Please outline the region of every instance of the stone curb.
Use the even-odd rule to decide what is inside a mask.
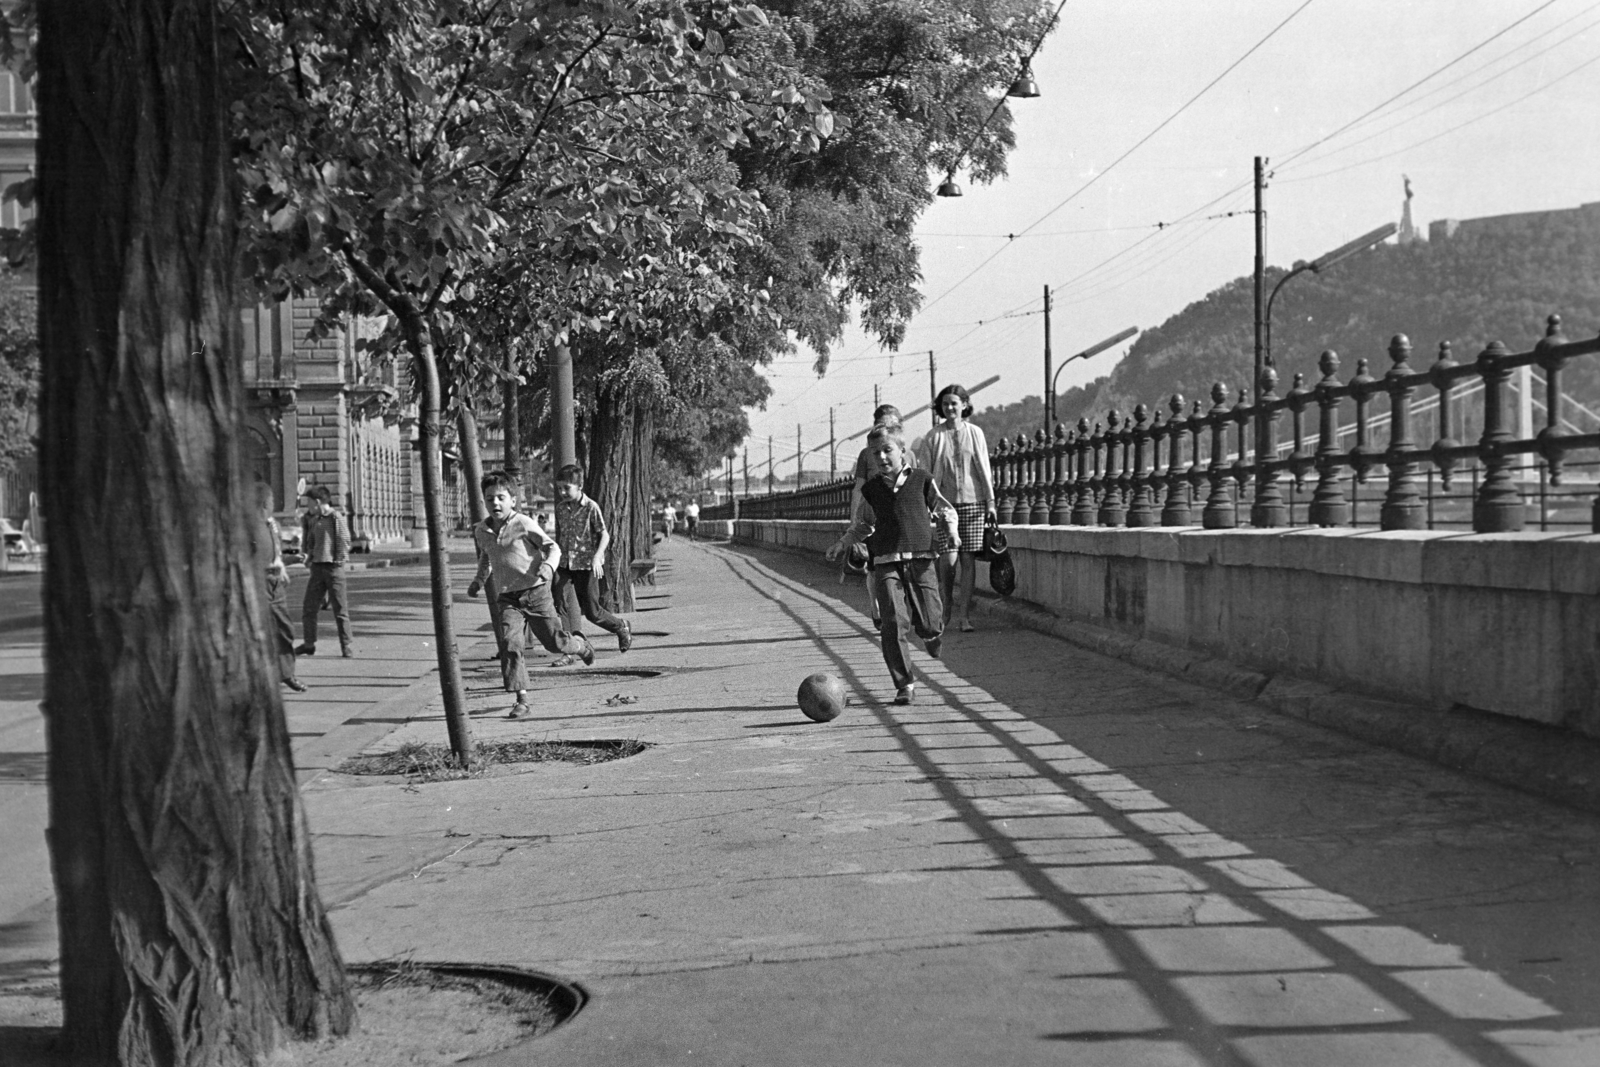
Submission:
[[[1064,619],[1031,602],[979,593],[974,606],[978,611],[1012,625],[1034,630],[1145,669],[1168,674],[1333,730],[1584,811],[1600,814],[1600,742],[1565,730],[1470,710],[1441,710],[1365,696],[1304,679],[1252,670],[1177,646]],[[830,567],[813,552],[796,547],[735,540],[733,544],[798,555]]]
[[[974,605],[980,612],[1010,624],[1041,632],[1104,655],[1200,684],[1296,718],[1585,811],[1600,814],[1600,742],[1553,727],[1467,710],[1440,710],[1356,694],[1313,681],[1248,669],[1173,645],[1127,635],[1057,617],[1036,604],[980,595]]]

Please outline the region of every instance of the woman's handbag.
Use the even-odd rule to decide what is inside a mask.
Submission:
[[[991,517],[986,517],[981,547],[974,553],[977,560],[992,562],[1007,554],[1008,547],[1007,539],[999,527],[997,520]]]
[[[991,587],[998,595],[1005,597],[1013,594],[1016,587],[1016,575],[1013,563],[1007,551],[990,561],[989,570],[989,580]]]

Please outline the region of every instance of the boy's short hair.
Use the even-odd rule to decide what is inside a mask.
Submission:
[[[480,487],[484,495],[490,495],[498,489],[503,488],[515,498],[517,494],[517,486],[515,481],[510,475],[503,471],[496,470],[486,473],[481,480]]]
[[[316,485],[309,488],[306,492],[306,496],[313,501],[324,502],[331,502],[333,493],[326,485]]]
[[[869,448],[886,441],[891,442],[904,452],[905,446],[902,432],[900,427],[881,423],[873,428],[866,439]]]
[[[574,463],[562,466],[557,473],[556,481],[582,486],[584,479],[584,469],[579,465]]]
[[[891,404],[881,404],[874,410],[873,417],[874,424],[886,421],[888,416],[892,416],[897,423],[903,420],[903,416],[899,409],[895,406]]]
[[[902,417],[896,412],[891,411],[876,419],[875,424],[875,428],[879,426],[887,427],[903,431],[903,424]]]

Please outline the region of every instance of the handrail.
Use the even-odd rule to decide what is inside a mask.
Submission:
[[[1175,395],[1152,417],[1147,405],[1137,404],[1130,418],[1109,411],[1104,424],[1080,419],[1075,430],[1058,423],[1052,439],[1042,430],[999,443],[992,457],[1000,521],[1021,524],[1129,526],[1189,526],[1196,517],[1205,528],[1280,527],[1291,524],[1280,478],[1317,481],[1306,519],[1315,526],[1350,524],[1353,508],[1347,480],[1365,482],[1370,472],[1387,472],[1379,525],[1385,530],[1426,529],[1429,517],[1419,484],[1426,470],[1439,476],[1446,489],[1466,462],[1476,465],[1471,525],[1478,532],[1520,531],[1527,521],[1518,474],[1525,455],[1541,458],[1550,484],[1560,486],[1567,454],[1600,448],[1600,431],[1582,432],[1564,413],[1569,405],[1598,416],[1565,396],[1560,385],[1564,366],[1573,359],[1600,353],[1600,338],[1572,342],[1561,333],[1559,316],[1551,315],[1543,338],[1526,352],[1513,353],[1496,340],[1469,362],[1456,362],[1449,342],[1441,342],[1436,359],[1423,371],[1411,367],[1411,341],[1397,334],[1387,348],[1391,366],[1380,378],[1369,375],[1367,359],[1357,360],[1355,376],[1341,382],[1338,354],[1326,350],[1319,359],[1320,379],[1309,389],[1299,375],[1286,395],[1277,394],[1278,376],[1270,365],[1262,371],[1256,404],[1218,384],[1210,392],[1210,408]],[[1531,437],[1518,438],[1506,416],[1513,370],[1526,365],[1542,369],[1544,427]],[[1482,394],[1482,430],[1475,444],[1459,441],[1461,402]],[[1436,407],[1438,412],[1437,436],[1425,445],[1413,439],[1413,417]],[[1287,414],[1291,430],[1286,447],[1279,444],[1279,424]],[[1599,497],[1591,506],[1590,528],[1600,533]],[[1318,424],[1314,443],[1305,426],[1307,412],[1315,412]],[[1389,412],[1370,414],[1372,402],[1387,396]],[[1354,407],[1355,421],[1341,428],[1341,410]],[[1424,387],[1436,394],[1420,402],[1412,399]],[[1373,430],[1388,430],[1379,446]]]

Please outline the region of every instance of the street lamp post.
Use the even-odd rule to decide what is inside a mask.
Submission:
[[[1273,288],[1267,301],[1264,315],[1263,366],[1273,366],[1271,342],[1272,306],[1279,291],[1290,279],[1307,270],[1317,274],[1344,259],[1379,243],[1391,236],[1398,230],[1397,225],[1391,222],[1377,228],[1308,263],[1303,263],[1290,270]],[[1255,385],[1259,390],[1259,382]]]
[[[1056,384],[1062,371],[1073,361],[1092,357],[1130,338],[1140,331],[1137,327],[1130,327],[1097,343],[1089,348],[1065,358],[1056,369],[1050,381],[1049,392],[1045,399],[1046,412],[1053,418],[1056,410]]]

